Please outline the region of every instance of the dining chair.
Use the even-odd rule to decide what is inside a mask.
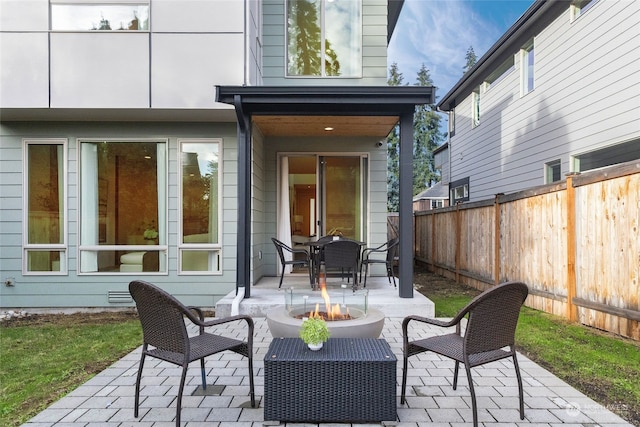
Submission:
[[[353,288],[356,289],[358,285],[358,269],[360,258],[361,244],[352,240],[343,238],[338,240],[331,241],[322,246],[322,260],[325,270],[332,269],[340,269],[342,279],[343,277],[345,268],[353,279]],[[349,274],[347,278],[349,282]]]
[[[405,317],[402,322],[403,344],[403,371],[401,395],[401,404],[405,404],[408,363],[408,358],[426,351],[432,351],[455,361],[453,389],[457,388],[459,364],[464,363],[471,396],[474,427],[478,425],[477,404],[471,372],[471,368],[506,358],[512,357],[518,385],[520,418],[524,420],[524,405],[522,381],[516,355],[515,342],[515,332],[521,307],[528,295],[528,287],[522,282],[508,282],[494,287],[477,296],[468,304],[450,321],[426,318],[414,315]],[[409,325],[411,321],[421,322],[445,328],[455,326],[455,333],[440,335],[409,341]],[[466,327],[462,328],[461,321],[467,317]]]
[[[364,267],[364,279],[363,286],[366,287],[369,264],[385,264],[389,283],[393,280],[394,287],[397,287],[393,267],[395,260],[399,243],[399,238],[393,238],[378,247],[365,248],[362,253],[361,269],[360,274],[360,282],[362,282],[362,270]]]
[[[283,282],[284,273],[287,265],[307,267],[309,276],[310,283],[313,285],[312,266],[311,258],[309,252],[303,249],[294,249],[275,238],[271,238],[276,248],[280,262],[282,267],[280,276],[279,289]],[[285,257],[285,252],[291,253],[291,260],[287,260]],[[303,255],[304,259],[295,259],[296,254]]]
[[[199,308],[184,305],[173,296],[151,283],[136,280],[129,283],[129,291],[135,302],[142,327],[143,335],[142,353],[136,378],[134,416],[138,418],[139,410],[141,381],[144,363],[147,356],[156,358],[182,367],[182,371],[176,404],[176,427],[180,427],[182,397],[189,363],[200,359],[202,384],[202,388],[206,390],[205,357],[228,350],[248,358],[249,389],[251,406],[255,408],[255,400],[253,366],[253,343],[254,323],[251,317],[244,315],[233,316],[205,321],[203,311]],[[247,337],[245,341],[204,331],[204,329],[236,321],[247,322]],[[188,336],[185,318],[199,327],[198,335]]]

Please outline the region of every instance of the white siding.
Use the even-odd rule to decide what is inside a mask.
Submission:
[[[544,183],[544,163],[560,158],[562,175],[570,171],[571,156],[607,146],[640,138],[640,2],[614,1],[600,1],[574,22],[570,24],[568,9],[549,26],[535,36],[535,90],[520,98],[519,83],[520,56],[516,55],[515,70],[481,94],[481,117],[479,126],[472,129],[470,95],[456,107],[456,133],[451,139],[452,181],[470,176],[470,201],[491,198],[497,193],[508,193]]]
[[[0,33],[0,105],[4,108],[46,108],[49,104],[49,71],[48,48],[48,37],[46,33]]]

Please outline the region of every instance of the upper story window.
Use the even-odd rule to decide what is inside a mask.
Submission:
[[[571,4],[570,9],[571,21],[574,21],[576,19],[588,10],[595,4],[596,4],[598,0],[573,0]]]
[[[467,177],[450,183],[450,200],[452,205],[463,202],[469,200],[469,177]]]
[[[487,90],[500,81],[507,75],[515,68],[514,56],[512,55],[505,61],[493,72],[486,78],[485,82]]]
[[[51,0],[51,29],[55,31],[149,31],[149,0],[120,0],[116,1],[104,0]]]
[[[222,141],[218,139],[208,139],[196,140],[186,139],[180,141],[181,210],[181,238],[179,246],[179,270],[183,273],[218,273],[222,271],[221,260],[221,238],[220,234],[221,212],[221,180],[222,168],[221,153]]]
[[[66,221],[66,184],[65,180],[66,150],[66,140],[27,140],[25,144],[25,165],[24,184],[25,194],[23,198],[25,202],[24,212],[25,218],[23,270],[25,273],[42,274],[56,273],[67,274]]]
[[[362,61],[362,23],[361,0],[287,0],[287,76],[308,77],[327,77],[331,76],[350,77],[361,77]]]
[[[521,94],[524,95],[534,90],[534,87],[534,41],[532,40],[524,46],[521,51]]]
[[[166,141],[146,140],[80,140],[80,171],[79,175],[80,199],[80,236],[78,273],[117,273],[166,272],[167,226],[167,178]]]
[[[479,87],[472,92],[472,124],[474,128],[480,124],[481,104],[481,94],[480,96],[481,88]]]

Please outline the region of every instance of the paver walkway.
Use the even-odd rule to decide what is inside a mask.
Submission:
[[[30,427],[171,427],[175,425],[175,402],[181,369],[153,358],[146,359],[142,382],[140,418],[133,417],[134,388],[140,352],[138,348],[24,424]],[[484,426],[631,426],[626,421],[576,390],[524,356],[519,355],[525,395],[525,420],[519,419],[517,386],[512,363],[508,360],[491,363],[474,369],[479,420]],[[272,339],[264,318],[255,318],[254,365],[258,408],[250,408],[246,360],[229,351],[207,358],[208,380],[207,395],[202,395],[200,387],[199,364],[194,362],[189,370],[183,399],[182,425],[188,427],[258,427],[263,423],[263,358]],[[398,399],[398,426],[447,426],[472,425],[471,403],[463,368],[457,390],[452,389],[453,363],[429,352],[409,358],[413,368],[409,370],[407,404],[401,406]],[[400,391],[402,356],[401,318],[387,318],[382,336],[389,342],[398,359],[398,396]],[[223,334],[242,337],[245,332],[241,322],[228,324]],[[440,329],[425,324],[419,334],[426,336],[444,332]]]

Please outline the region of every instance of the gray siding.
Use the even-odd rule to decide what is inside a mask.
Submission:
[[[524,97],[520,95],[520,60],[515,51],[515,70],[481,94],[481,121],[476,128],[471,127],[471,96],[456,106],[456,133],[450,140],[452,181],[470,176],[470,201],[492,198],[497,193],[508,193],[544,183],[544,164],[560,159],[562,176],[571,171],[572,156],[621,143],[640,139],[640,30],[640,2],[600,1],[575,21],[570,22],[568,9],[550,25],[535,36],[535,89]]]
[[[123,304],[108,304],[107,292],[111,290],[126,291],[128,282],[136,278],[142,278],[159,284],[186,303],[213,307],[216,300],[235,289],[236,271],[237,187],[237,141],[235,124],[125,123],[3,123],[0,129],[2,141],[0,145],[0,197],[3,201],[0,207],[0,230],[2,237],[0,248],[0,277],[16,277],[15,287],[2,287],[2,307],[117,307]],[[168,140],[168,217],[170,222],[168,238],[168,274],[157,273],[111,274],[90,274],[78,275],[78,235],[80,214],[78,205],[78,148],[76,138],[138,138],[151,136]],[[178,206],[178,138],[214,137],[223,139],[223,189],[222,258],[223,270],[221,275],[200,275],[178,276],[177,271],[177,230]],[[22,179],[23,138],[44,138],[59,137],[68,138],[67,192],[68,212],[66,223],[68,238],[68,275],[22,275],[23,184]]]
[[[285,18],[285,0],[264,0],[263,11],[264,15],[263,60],[264,85],[350,85],[386,85],[387,69],[387,0],[362,0],[362,78],[299,78],[285,78],[286,29]]]

